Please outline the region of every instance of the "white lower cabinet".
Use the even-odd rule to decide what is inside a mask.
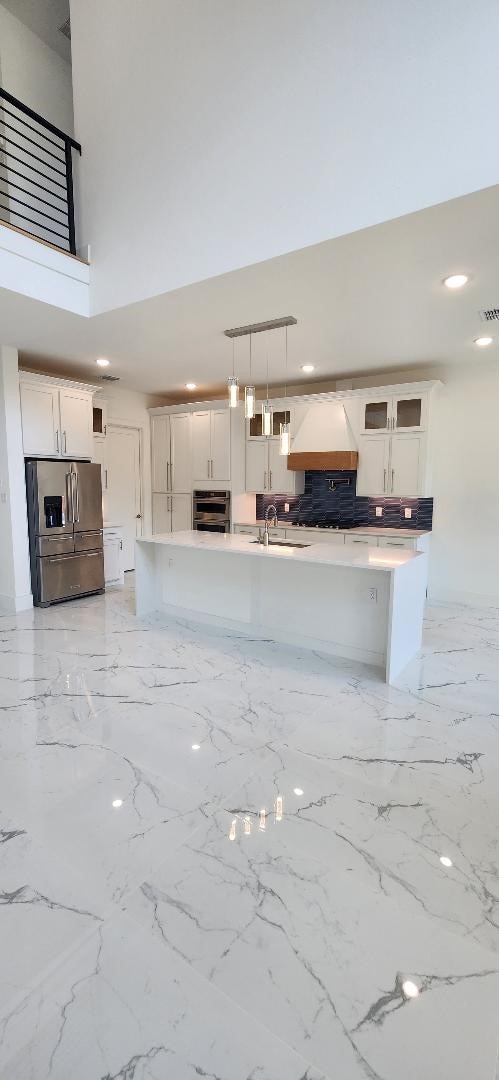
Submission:
[[[420,497],[426,495],[426,469],[427,437],[426,433],[396,433],[392,435],[361,435],[359,441],[359,460],[356,491],[359,496]]]
[[[302,494],[304,490],[304,472],[287,470],[288,457],[279,455],[279,439],[246,439],[246,492],[286,494],[295,495]]]
[[[310,529],[301,528],[297,529],[286,529],[286,539],[302,543],[310,544],[325,543],[338,546],[344,546],[344,534],[331,529]]]
[[[124,583],[124,576],[122,555],[123,545],[123,539],[121,531],[117,528],[105,527],[103,531],[104,571],[105,585],[110,586]]]
[[[153,534],[157,535],[171,532],[188,530],[192,529],[192,495],[178,494],[169,495],[162,493],[153,493],[152,500],[152,512]]]

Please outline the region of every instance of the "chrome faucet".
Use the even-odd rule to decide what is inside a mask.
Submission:
[[[266,509],[264,517],[265,521],[264,529],[259,529],[259,534],[258,538],[260,543],[265,546],[268,546],[269,542],[269,518],[272,514],[272,525],[276,528],[278,524],[277,509],[274,504],[269,504]]]

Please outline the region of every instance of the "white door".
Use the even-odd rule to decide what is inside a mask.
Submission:
[[[211,478],[217,482],[230,480],[230,417],[229,408],[221,410],[212,410],[211,415]]]
[[[172,511],[171,516],[171,526],[172,532],[188,530],[192,530],[192,496],[189,494],[173,494],[171,498]]]
[[[400,434],[392,436],[389,485],[389,494],[394,496],[411,497],[416,497],[423,494],[424,481],[423,458],[423,450],[424,436],[418,435],[406,435]]]
[[[211,437],[210,433],[211,427],[209,410],[202,412],[196,412],[192,414],[192,481],[194,485],[199,481],[204,481],[210,479],[211,473]]]
[[[151,456],[152,490],[156,492],[167,492],[169,488],[170,441],[170,417],[165,415],[151,417]]]
[[[120,581],[121,577],[121,558],[120,541],[118,538],[110,539],[105,538],[103,543],[104,565],[104,577],[106,585],[114,584]]]
[[[21,383],[20,390],[24,455],[54,456],[60,452],[59,412],[58,389]]]
[[[153,534],[158,535],[171,532],[172,527],[171,520],[171,496],[163,493],[153,493],[152,498],[152,524]]]
[[[108,474],[107,507],[109,524],[121,527],[123,535],[123,571],[133,570],[135,566],[135,540],[142,532],[140,457],[140,435],[138,429],[108,424],[107,431],[107,466]]]
[[[191,458],[191,414],[172,414],[170,418],[171,444],[171,466],[170,491],[190,493],[192,489]]]
[[[357,478],[357,495],[367,495],[378,496],[390,494],[389,485],[389,466],[390,436],[361,435],[359,439],[359,458]]]
[[[91,396],[86,393],[68,389],[60,391],[61,449],[64,457],[91,457],[93,446],[92,415],[92,403]]]
[[[268,441],[246,440],[246,492],[261,493],[267,491],[268,463]]]

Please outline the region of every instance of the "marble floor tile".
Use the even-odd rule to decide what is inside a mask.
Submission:
[[[200,977],[163,944],[122,916],[103,925],[48,981],[47,992],[52,999],[40,1013],[40,1001],[32,1001],[33,1038],[11,1058],[0,1073],[2,1080],[143,1080],[197,1080],[201,1077],[223,1080],[327,1080],[322,1074]]]
[[[124,589],[44,610],[0,617],[0,1078],[8,1080],[252,1080],[494,1080],[499,1039],[499,749],[499,610],[435,604],[428,607],[423,648],[395,686],[386,686],[374,669],[165,617],[135,618],[132,577]],[[409,1001],[401,989],[405,979],[414,981],[420,994]]]

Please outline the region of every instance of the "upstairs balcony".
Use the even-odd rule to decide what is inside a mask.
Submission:
[[[0,86],[0,222],[20,230],[62,251],[76,255],[73,166],[73,154],[80,154],[82,146]]]
[[[81,147],[76,141],[0,86],[0,323],[5,330],[13,311],[19,319],[19,310],[13,293],[86,317],[90,314],[89,288],[91,271],[88,262],[77,253],[77,237],[75,224],[74,165],[76,156],[81,154]]]

